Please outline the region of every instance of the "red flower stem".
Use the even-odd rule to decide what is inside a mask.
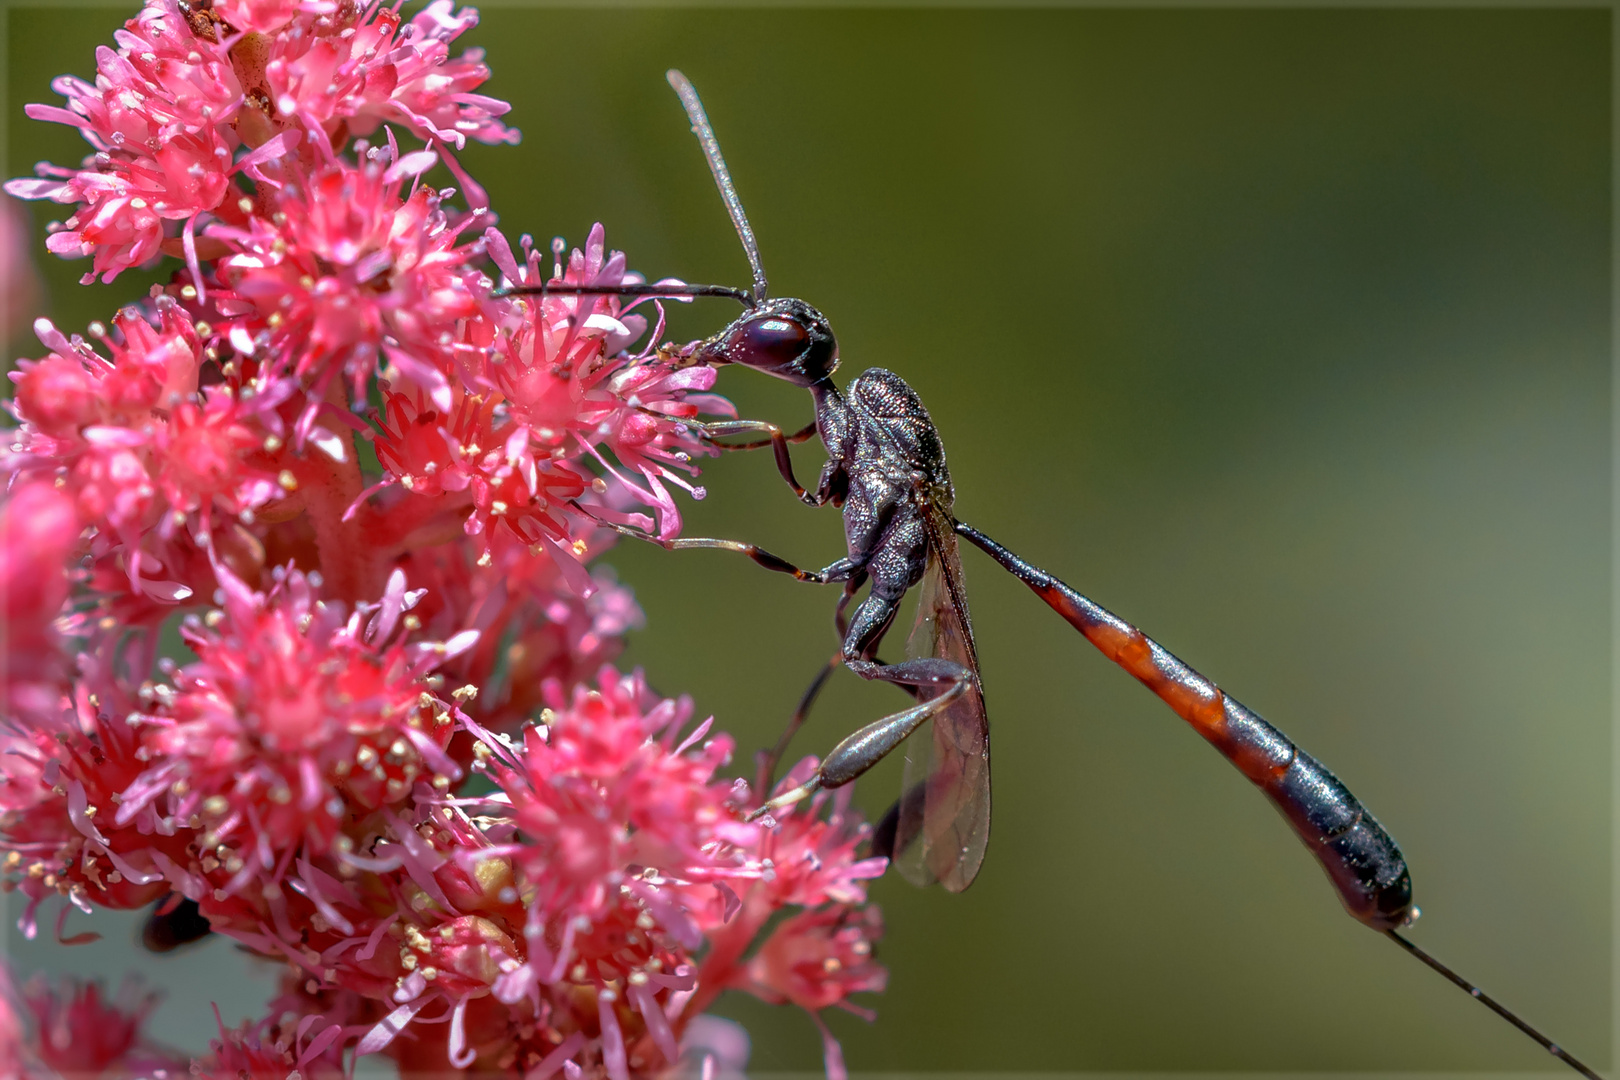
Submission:
[[[743,955],[776,909],[758,888],[752,888],[745,898],[742,909],[731,921],[711,935],[711,947],[699,967],[696,990],[684,1006],[680,1021],[681,1025],[706,1011],[722,991],[730,987],[739,969]]]
[[[347,521],[342,518],[363,490],[363,481],[351,431],[341,426],[336,435],[343,442],[341,462],[311,445],[292,467],[315,535],[321,573],[332,596],[351,601],[373,598],[380,594],[384,579],[385,563],[374,557],[375,550],[362,526],[368,522],[363,508]],[[331,379],[326,392],[327,403],[338,409],[347,409],[346,394],[341,379]]]

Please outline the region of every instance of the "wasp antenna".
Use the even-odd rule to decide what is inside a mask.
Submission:
[[[744,290],[723,285],[706,285],[635,283],[613,285],[568,283],[552,280],[538,285],[512,286],[493,290],[491,295],[497,297],[521,295],[602,295],[665,298],[670,297],[725,297],[737,300],[746,307],[755,306],[751,294]]]
[[[681,99],[734,225],[749,260],[753,275],[753,304],[757,305],[767,298],[767,281],[755,238],[722,155],[717,139],[696,91],[691,82],[677,69],[669,69],[666,77]]]
[[[1386,930],[1385,934],[1403,948],[1518,1029],[1555,1057],[1590,1080],[1603,1080],[1597,1074],[1512,1012],[1395,930]]]

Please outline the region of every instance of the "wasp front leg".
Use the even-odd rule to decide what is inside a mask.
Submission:
[[[779,426],[766,421],[735,420],[704,423],[686,423],[686,428],[700,435],[709,444],[722,451],[745,451],[771,446],[779,472],[800,499],[808,505],[819,507],[829,501],[830,495],[822,484],[815,493],[807,491],[796,479],[787,444],[804,442],[817,433],[817,426],[814,422],[791,434],[785,434]],[[723,443],[716,441],[721,438],[749,433],[762,434],[765,438],[739,443]]]

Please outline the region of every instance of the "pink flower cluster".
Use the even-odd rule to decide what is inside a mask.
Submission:
[[[133,1072],[137,1068],[152,1073],[176,1064],[172,1055],[143,1041],[140,1027],[158,1000],[157,995],[140,989],[134,982],[126,982],[110,1001],[106,999],[101,984],[67,982],[58,988],[37,977],[22,987],[14,986],[4,970],[0,970],[0,1080],[31,1080],[53,1076],[72,1077],[101,1075],[114,1063]]]
[[[861,857],[867,832],[842,799],[818,799],[763,825],[744,820],[765,794],[722,777],[733,743],[610,663],[642,616],[630,591],[594,560],[623,529],[669,538],[682,528],[675,488],[702,498],[693,461],[712,452],[693,419],[730,413],[709,367],[689,364],[644,317],[612,295],[509,297],[499,284],[639,282],[597,226],[581,250],[510,245],[453,155],[467,140],[515,141],[503,103],[474,92],[488,74],[476,52],[448,52],[477,14],[436,0],[409,20],[375,0],[151,0],[98,55],[96,81],[56,80],[69,107],[29,106],[30,116],[76,125],[95,150],[77,170],[46,165],[6,190],[74,207],[47,245],[60,255],[93,259],[92,280],[169,256],[179,260],[169,283],[82,337],[36,321],[45,355],[16,363],[12,429],[0,460],[0,601],[7,638],[0,678],[0,877],[27,898],[26,931],[51,901],[59,940],[71,911],[155,906],[159,924],[180,904],[292,974],[264,1020],[221,1037],[195,1062],[139,1038],[147,999],[108,1003],[95,985],[0,992],[0,1056],[29,1076],[337,1077],[361,1054],[387,1054],[408,1075],[626,1077],[670,1070],[695,1053],[738,1062],[706,1010],[728,988],[819,1014],[885,982],[870,953],[882,926],[863,889],[885,861]],[[467,209],[423,178],[441,164],[458,180]],[[159,654],[164,629],[179,630],[185,661]],[[843,1070],[823,1025],[829,1071]]]
[[[14,180],[5,188],[21,198],[47,198],[76,208],[47,246],[58,255],[94,257],[86,283],[98,274],[106,281],[158,254],[180,222],[187,247],[200,214],[232,215],[238,174],[256,178],[257,167],[303,141],[311,158],[330,163],[346,141],[390,121],[434,145],[463,147],[468,136],[487,143],[516,141],[518,135],[499,121],[507,105],[472,91],[489,77],[477,49],[452,58],[448,44],[476,23],[475,11],[453,12],[452,0],[436,0],[406,24],[397,7],[330,0],[222,0],[216,3],[151,2],[115,36],[119,49],[99,48],[94,83],[63,75],[52,85],[69,106],[28,105],[28,117],[77,126],[96,152],[76,170],[41,164],[38,180]]]

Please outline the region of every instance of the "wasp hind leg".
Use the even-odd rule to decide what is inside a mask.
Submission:
[[[859,607],[846,637],[842,657],[845,666],[863,678],[897,686],[919,699],[916,705],[870,723],[843,740],[829,752],[814,775],[804,783],[765,802],[749,816],[750,820],[803,799],[821,789],[838,787],[851,782],[878,763],[925,722],[948,707],[973,685],[976,677],[967,667],[950,660],[931,657],[918,658],[891,665],[872,659],[898,608],[899,598],[873,594]]]
[[[799,801],[824,788],[835,788],[851,782],[878,763],[924,723],[959,698],[973,682],[973,675],[967,668],[948,660],[922,658],[892,665],[858,661],[858,666],[877,670],[870,674],[857,670],[857,674],[923,692],[930,687],[944,687],[943,692],[928,700],[869,724],[847,737],[829,752],[814,776],[804,783],[767,801],[748,816],[750,820]]]

